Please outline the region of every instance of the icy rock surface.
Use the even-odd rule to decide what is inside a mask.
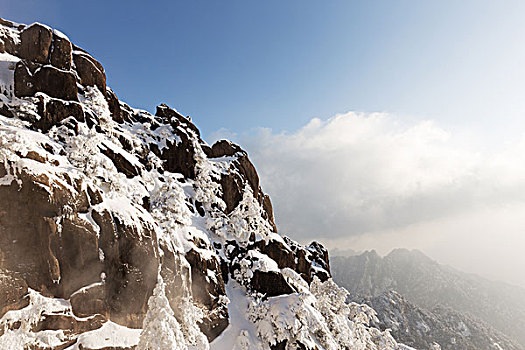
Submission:
[[[65,35],[39,23],[27,26],[0,19],[0,349],[268,349],[404,349],[388,333],[369,326],[375,318],[373,309],[363,305],[345,303],[347,292],[331,281],[327,249],[315,242],[306,247],[277,234],[270,198],[262,191],[255,168],[242,148],[225,140],[210,146],[200,138],[199,131],[189,118],[162,104],[154,115],[124,104],[107,85],[104,68],[93,56],[70,42]]]

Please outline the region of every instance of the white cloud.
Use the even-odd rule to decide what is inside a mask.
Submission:
[[[512,220],[505,208],[525,208],[525,140],[495,153],[482,152],[476,146],[461,139],[430,121],[421,121],[405,124],[394,116],[385,114],[360,114],[352,112],[338,115],[325,121],[314,119],[295,133],[274,133],[269,129],[260,129],[245,135],[226,135],[237,140],[249,153],[261,177],[263,188],[272,198],[278,226],[281,232],[301,241],[320,240],[331,246],[351,244],[348,248],[361,249],[379,248],[385,251],[400,246],[424,249],[435,258],[469,269],[468,261],[477,261],[481,259],[465,257],[464,262],[457,257],[471,248],[485,255],[490,247],[480,246],[492,242],[495,236],[501,241],[511,240],[517,244],[501,244],[494,252],[501,261],[506,256],[521,256],[524,245],[525,221],[513,216],[519,215],[520,210],[512,210]],[[520,266],[525,267],[525,259],[521,258]],[[443,245],[444,236],[451,241]],[[507,232],[502,232],[497,227],[504,227]],[[225,135],[223,130],[214,136]],[[506,268],[502,262],[498,268]],[[506,220],[505,225],[497,220]]]

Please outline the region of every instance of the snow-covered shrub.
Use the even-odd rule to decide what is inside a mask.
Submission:
[[[159,234],[159,238],[167,243],[174,249],[181,246],[179,232],[184,226],[191,225],[191,212],[186,203],[186,196],[178,180],[176,174],[166,173],[162,176],[161,182],[161,175],[157,173],[156,176],[152,176],[152,181],[153,185],[150,191],[150,212],[162,232]]]
[[[310,292],[292,294],[269,298],[265,300],[254,298],[248,310],[248,317],[256,326],[259,338],[273,345],[286,340],[289,344],[298,342],[310,348],[321,347],[326,350],[350,349],[355,350],[390,350],[399,349],[397,344],[388,331],[384,332],[369,326],[369,322],[375,317],[374,311],[369,306],[345,302],[348,293],[345,289],[338,286],[330,279],[322,283],[318,278],[314,278],[310,288]]]
[[[159,275],[157,284],[148,302],[148,310],[143,323],[143,328],[137,348],[137,350],[157,350],[161,349],[180,350],[186,350],[187,348],[185,339],[179,323],[175,317],[165,293],[165,283]]]
[[[192,136],[194,151],[194,158],[196,162],[195,169],[196,175],[194,184],[195,200],[201,203],[206,211],[211,212],[214,206],[223,210],[226,206],[224,202],[221,198],[221,187],[219,183],[220,178],[220,174],[207,157],[198,141],[197,136],[193,134]]]
[[[192,300],[188,297],[184,297],[178,307],[181,311],[180,313],[181,317],[180,324],[186,340],[187,344],[192,346],[196,349],[200,349],[205,350],[209,349],[209,344],[207,339],[200,329],[198,325],[202,321],[203,315],[203,311],[193,304]]]

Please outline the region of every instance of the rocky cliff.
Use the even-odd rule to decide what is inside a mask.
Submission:
[[[0,19],[0,349],[346,349],[402,349],[387,332],[369,326],[375,314],[368,306],[345,302],[346,292],[331,281],[328,253],[318,242],[305,247],[277,233],[270,198],[263,192],[254,166],[241,148],[225,139],[208,146],[190,118],[165,105],[158,106],[155,115],[133,108],[119,100],[106,83],[105,69],[91,54],[73,44],[65,35],[42,24],[23,25]]]

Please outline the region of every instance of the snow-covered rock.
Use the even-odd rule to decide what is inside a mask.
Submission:
[[[262,191],[258,176],[245,150],[225,140],[210,146],[203,140],[191,119],[162,104],[154,115],[121,102],[106,84],[104,67],[87,52],[71,43],[66,36],[42,24],[22,25],[0,19],[0,283],[0,349],[212,349],[404,349],[386,332],[370,326],[375,312],[365,305],[346,304],[346,292],[331,281],[327,249],[315,242],[306,247],[277,234],[270,198]]]

